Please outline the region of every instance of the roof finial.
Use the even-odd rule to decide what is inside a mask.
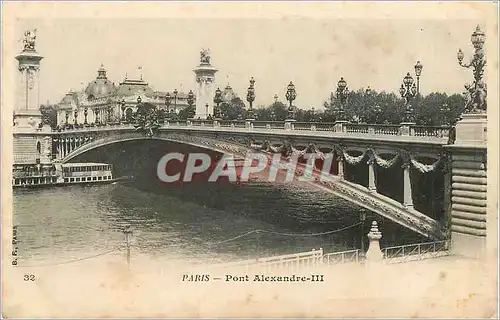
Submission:
[[[142,70],[142,66],[138,66],[138,68],[140,75],[140,80],[143,80]]]

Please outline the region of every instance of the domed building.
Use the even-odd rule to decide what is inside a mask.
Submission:
[[[155,104],[158,108],[177,113],[188,106],[188,94],[175,90],[171,92],[157,91],[153,90],[147,82],[143,80],[141,75],[138,79],[126,78],[117,85],[107,78],[107,72],[102,64],[97,71],[97,78],[88,83],[88,85],[80,91],[76,91],[70,90],[63,98],[57,106],[57,121],[60,126],[71,124],[114,123],[126,120],[130,120],[137,107],[138,102]],[[167,110],[166,99],[167,94],[170,95],[170,104]]]
[[[98,76],[94,81],[90,82],[85,90],[86,95],[89,100],[102,98],[111,96],[115,94],[116,90],[115,84],[107,79],[106,71],[101,63],[101,67],[98,70]]]
[[[222,92],[221,96],[223,104],[224,103],[229,103],[234,99],[239,98],[235,93],[230,85],[228,84],[224,89]]]

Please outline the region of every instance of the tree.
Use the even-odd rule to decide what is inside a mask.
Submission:
[[[179,111],[178,118],[182,120],[185,120],[193,118],[195,115],[195,107],[192,105],[191,105]]]
[[[245,105],[243,101],[239,98],[237,97],[228,102],[222,102],[220,105],[220,111],[222,118],[226,120],[230,120],[243,119],[245,116]]]
[[[416,117],[416,123],[423,125],[440,125],[444,123],[443,110],[442,108],[445,104],[448,96],[444,93],[439,93],[431,93],[420,100],[420,104],[416,98],[414,110]]]
[[[445,119],[448,124],[455,125],[464,111],[466,106],[466,100],[463,95],[459,94],[453,94],[446,99],[446,106],[444,110]]]
[[[139,104],[137,111],[134,115],[135,125],[136,130],[145,131],[147,136],[151,137],[154,133],[159,127],[158,110],[155,105],[148,103]]]
[[[41,113],[42,116],[41,123],[45,125],[45,124],[50,126],[51,128],[55,129],[57,126],[57,111],[55,107],[55,105],[41,105],[39,109]]]

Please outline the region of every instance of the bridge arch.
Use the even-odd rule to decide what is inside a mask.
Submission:
[[[320,179],[316,177],[308,183],[319,189],[340,197],[348,201],[374,212],[399,224],[420,234],[433,239],[442,237],[442,233],[437,222],[433,219],[418,211],[404,205],[388,197],[368,189],[363,186],[347,181],[338,176],[331,175]],[[66,163],[78,156],[89,151],[108,145],[127,141],[148,139],[153,140],[160,140],[189,145],[234,156],[243,157],[249,152],[257,152],[251,145],[244,145],[235,141],[231,141],[210,137],[174,132],[160,131],[152,137],[145,136],[143,132],[131,130],[129,132],[111,133],[91,139],[82,139],[89,142],[79,146],[61,159],[61,163]],[[277,165],[281,168],[285,168],[285,166]],[[307,149],[314,149],[312,146]]]
[[[179,134],[158,134],[152,137],[146,137],[142,132],[130,132],[130,133],[115,135],[111,135],[104,137],[99,137],[95,138],[72,151],[63,158],[61,159],[61,163],[66,163],[80,155],[87,152],[104,146],[127,141],[140,140],[159,140],[185,144],[218,152],[225,154],[233,154],[237,153],[242,154],[250,149],[229,142],[205,141],[196,138],[189,135]]]

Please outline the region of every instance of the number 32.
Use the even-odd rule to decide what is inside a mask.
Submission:
[[[35,281],[35,275],[31,274],[25,274],[23,280],[26,281]]]

